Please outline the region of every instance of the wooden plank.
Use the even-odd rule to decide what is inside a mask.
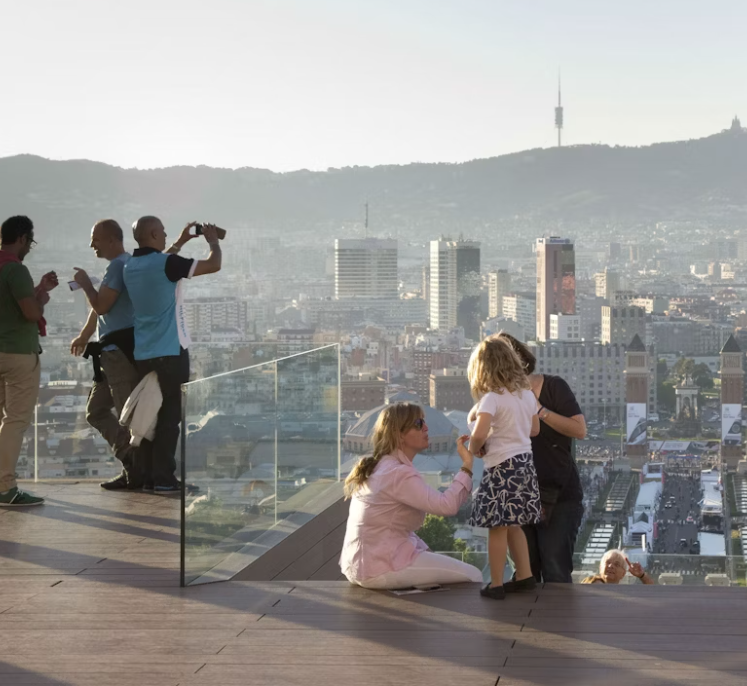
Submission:
[[[336,614],[354,612],[388,612],[404,615],[431,615],[452,611],[483,618],[510,616],[506,613],[527,615],[534,605],[530,597],[514,598],[504,601],[493,601],[479,597],[476,584],[475,592],[469,595],[450,594],[450,591],[411,596],[397,596],[384,592],[377,595],[353,596],[328,596],[308,594],[302,591],[295,591],[284,598],[267,612],[272,615],[291,614]]]
[[[227,665],[221,666],[209,664],[195,675],[180,680],[180,686],[214,685],[235,686],[279,686],[327,686],[349,682],[361,686],[424,686],[466,684],[473,686],[495,686],[497,675],[495,669],[488,667],[476,667],[468,664],[452,665],[443,660],[436,660],[428,664],[410,664],[366,666],[356,665],[353,674],[346,674],[345,664],[325,665],[253,665],[248,669],[242,665]]]
[[[143,596],[132,592],[131,588],[117,598],[105,595],[71,594],[39,594],[28,600],[15,604],[3,613],[8,615],[43,614],[53,613],[64,614],[101,614],[105,615],[119,612],[133,614],[156,613],[166,613],[184,615],[199,615],[207,613],[262,613],[272,606],[272,599],[250,597],[243,599],[233,597],[222,600],[218,597],[208,601],[203,601],[184,598],[160,597],[156,595]]]
[[[327,562],[309,577],[310,580],[317,581],[325,580],[336,581],[343,580],[347,582],[347,580],[341,572],[339,564],[339,553],[334,553]]]
[[[637,663],[645,662],[644,669],[683,669],[689,665],[698,667],[705,663],[716,663],[721,670],[747,670],[747,652],[720,652],[715,662],[713,652],[658,651],[655,647],[653,651],[649,650],[636,653],[632,659]],[[583,657],[554,657],[540,656],[522,657],[509,653],[505,666],[509,667],[566,668],[582,668],[591,664],[613,668],[629,668],[631,664],[631,655],[626,651],[612,651],[604,650],[597,653],[590,659]]]
[[[334,634],[334,640],[327,632],[282,631],[246,632],[228,642],[221,652],[222,655],[244,654],[258,651],[266,655],[281,655],[288,652],[288,646],[292,645],[294,654],[339,655],[349,655],[355,653],[386,656],[393,654],[405,654],[444,658],[453,657],[467,664],[470,657],[490,654],[510,650],[514,637],[510,634],[491,636],[481,632],[451,631],[420,633],[404,630],[399,631],[359,631],[354,634]]]
[[[10,629],[0,631],[0,643],[3,647],[3,652],[14,656],[25,655],[63,655],[78,651],[84,646],[93,654],[120,654],[124,648],[132,655],[143,654],[157,655],[161,653],[170,654],[200,655],[206,653],[215,654],[223,648],[229,638],[235,636],[233,631],[190,629],[183,624],[171,630],[77,630],[62,631]]]
[[[600,609],[597,605],[588,606],[584,603],[576,603],[575,607],[554,608],[536,607],[531,610],[531,617],[539,619],[583,618],[594,619],[603,616],[609,619],[622,620],[640,620],[642,610],[639,606],[628,604],[618,604],[606,606]],[[745,619],[745,611],[739,608],[733,609],[719,605],[714,606],[706,613],[703,607],[693,607],[677,602],[666,604],[660,604],[656,606],[655,615],[658,619],[671,619],[684,622],[701,620],[705,616],[717,616],[722,619]]]
[[[738,635],[747,636],[747,623],[743,619],[711,619],[705,618],[698,621],[684,621],[674,618],[664,618],[657,616],[644,622],[632,621],[611,622],[609,618],[582,618],[572,617],[549,619],[530,617],[525,621],[524,632],[567,633],[622,634],[626,633],[643,634],[660,634],[677,633],[681,635],[695,634],[724,635]]]
[[[309,579],[313,577],[331,560],[339,560],[345,535],[347,523],[346,519],[328,533],[312,547],[303,554],[298,556],[295,560],[273,578],[279,580]],[[335,576],[339,575],[339,566],[336,567]]]
[[[47,674],[39,673],[15,674],[8,678],[6,686],[134,686],[178,686],[183,678],[176,675],[145,672],[135,666],[130,672],[115,673],[111,672],[88,673],[51,671]]]
[[[347,521],[350,502],[343,499],[341,486],[329,494],[330,505],[310,521],[267,550],[251,564],[233,576],[234,580],[268,580],[277,578],[282,572],[324,539],[331,532]],[[321,566],[319,564],[305,573],[297,567],[296,578],[307,578]]]
[[[0,680],[4,685],[8,683],[5,679],[6,675],[29,673],[52,673],[56,671],[76,674],[93,673],[101,674],[106,672],[107,668],[116,673],[125,673],[135,670],[160,674],[188,675],[194,673],[203,666],[210,656],[188,659],[181,655],[143,655],[134,659],[134,655],[121,651],[117,654],[103,656],[85,652],[85,646],[81,646],[79,652],[64,656],[4,656],[0,664]]]
[[[747,681],[747,672],[740,672],[727,675],[720,672],[716,669],[706,670],[695,669],[689,670],[668,670],[664,673],[658,670],[637,669],[631,666],[627,669],[567,669],[555,668],[543,669],[521,668],[512,669],[507,667],[500,670],[499,686],[537,686],[537,684],[587,686],[632,686],[675,686],[679,684],[697,684],[707,686],[743,686]]]
[[[130,630],[153,629],[175,630],[182,626],[189,629],[195,626],[181,617],[176,618],[170,614],[111,614],[107,615],[87,613],[58,615],[52,614],[33,614],[24,619],[23,630],[46,631],[97,630]],[[229,633],[235,636],[242,631],[253,628],[262,614],[240,613],[204,613],[199,616],[198,628],[202,630],[216,630]],[[0,613],[0,633],[9,631],[18,626],[18,616]]]
[[[538,654],[538,651],[571,652],[572,657],[581,653],[590,654],[597,650],[604,650],[610,648],[617,648],[635,652],[644,652],[649,649],[662,650],[732,652],[744,649],[745,643],[745,636],[711,636],[706,634],[694,635],[681,635],[677,633],[659,634],[637,634],[558,633],[552,634],[522,632],[513,648],[517,655]],[[714,662],[718,658],[714,654]]]
[[[298,630],[329,631],[351,633],[362,631],[399,631],[436,632],[461,630],[491,633],[507,633],[514,634],[522,629],[523,623],[526,619],[525,614],[514,617],[503,616],[499,619],[477,618],[455,612],[450,614],[406,617],[356,613],[338,614],[274,615],[267,613],[250,629],[254,631]]]

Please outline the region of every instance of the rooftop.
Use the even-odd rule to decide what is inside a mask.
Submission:
[[[523,686],[551,684],[669,686],[686,683],[724,686],[747,683],[747,596],[743,588],[626,585],[614,586],[548,585],[538,591],[497,602],[480,599],[475,586],[453,586],[444,592],[398,597],[386,592],[366,591],[335,579],[315,581],[228,582],[178,589],[179,541],[179,500],[138,493],[108,493],[89,483],[36,484],[33,490],[48,497],[46,506],[22,511],[0,510],[0,682],[5,686],[195,686],[220,684],[224,686],[333,686],[340,684],[430,686],[465,684],[472,686]]]

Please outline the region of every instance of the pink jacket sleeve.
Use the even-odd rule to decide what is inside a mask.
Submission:
[[[428,486],[416,470],[408,468],[396,470],[395,477],[385,490],[393,498],[404,504],[429,514],[445,516],[452,516],[456,514],[461,506],[468,498],[471,492],[472,480],[466,473],[461,471],[457,474],[449,488],[443,493]]]

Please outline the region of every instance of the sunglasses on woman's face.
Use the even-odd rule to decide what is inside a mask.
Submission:
[[[425,420],[422,418],[420,418],[414,421],[414,427],[418,430],[422,431],[424,429],[425,425]]]

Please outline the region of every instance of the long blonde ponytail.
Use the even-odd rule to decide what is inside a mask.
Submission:
[[[399,402],[388,406],[381,412],[374,427],[373,442],[373,454],[362,458],[346,479],[344,489],[345,497],[349,498],[367,481],[382,458],[387,455],[394,453],[400,445],[401,436],[415,426],[415,422],[423,416],[423,410],[418,404],[407,402]]]

